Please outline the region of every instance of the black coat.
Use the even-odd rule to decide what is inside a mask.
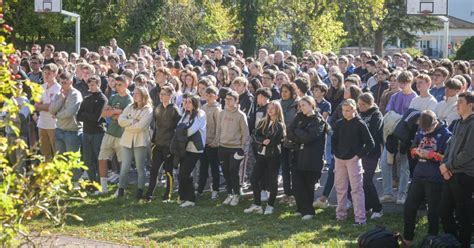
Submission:
[[[374,141],[375,145],[373,149],[369,153],[367,156],[374,158],[379,158],[381,155],[381,145],[383,145],[383,116],[378,107],[375,106],[365,112],[361,112],[360,115],[361,119],[365,122]]]
[[[107,103],[107,99],[105,95],[101,92],[94,92],[84,98],[78,111],[77,116],[77,120],[83,122],[83,129],[84,133],[91,134],[105,133],[105,119],[101,117],[102,111]]]
[[[288,128],[288,132],[287,136],[289,140],[296,144],[297,149],[295,151],[296,158],[295,169],[306,171],[321,171],[323,165],[323,161],[326,137],[327,124],[319,113],[311,116],[307,116],[302,113],[298,113],[293,121]]]
[[[281,153],[281,145],[284,134],[284,125],[281,123],[276,123],[275,125],[271,126],[267,124],[266,126],[257,126],[255,137],[255,141],[258,145],[257,154],[262,151],[263,147],[265,147],[265,157],[278,157]],[[270,139],[270,143],[266,145],[263,145],[263,140]]]

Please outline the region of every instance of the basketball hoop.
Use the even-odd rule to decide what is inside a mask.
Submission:
[[[62,0],[35,0],[35,4],[34,9],[35,7],[35,12],[40,13],[60,13],[62,9]]]
[[[422,10],[421,12],[420,10],[420,15],[424,16],[428,16],[432,14],[432,11],[428,10]]]

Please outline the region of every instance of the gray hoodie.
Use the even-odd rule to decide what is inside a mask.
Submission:
[[[61,91],[55,96],[50,104],[49,109],[49,113],[55,116],[57,120],[57,128],[66,131],[78,131],[82,129],[82,124],[77,121],[77,114],[81,104],[82,100],[82,96],[80,92],[76,89],[72,88],[68,93],[66,97],[62,96]]]
[[[474,114],[472,114],[464,120],[459,120],[455,125],[453,135],[450,140],[447,149],[447,156],[445,156],[444,161],[449,170],[453,173],[464,173],[469,176],[474,177]]]

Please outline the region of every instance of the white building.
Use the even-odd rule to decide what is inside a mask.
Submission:
[[[462,44],[464,40],[474,35],[474,0],[448,0],[448,7],[449,29],[449,42],[452,49]],[[434,57],[443,57],[444,37],[444,30],[440,29],[429,33],[424,33],[419,31],[415,33],[419,38],[417,45],[426,55]],[[451,48],[450,54],[454,52]],[[440,22],[442,24],[441,19]]]

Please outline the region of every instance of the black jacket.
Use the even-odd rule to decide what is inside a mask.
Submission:
[[[83,98],[84,98],[90,94],[88,85],[87,84],[87,83],[82,80],[78,80],[73,86],[75,88],[80,92]]]
[[[335,157],[339,159],[348,160],[352,158],[356,155],[360,158],[367,155],[374,147],[374,141],[365,123],[359,116],[356,116],[350,120],[343,118],[337,121],[333,129],[334,132],[332,138],[332,151]]]
[[[178,123],[181,118],[178,108],[173,104],[169,104],[166,108],[161,104],[155,108],[154,112],[155,126],[155,131],[153,137],[154,144],[158,146],[165,147],[169,147],[172,138],[175,132]]]
[[[421,112],[415,109],[408,109],[402,117],[400,121],[395,128],[393,133],[393,137],[399,141],[400,145],[400,153],[405,154],[411,146],[413,142],[417,129],[418,131],[418,126],[417,122],[421,114]]]
[[[374,141],[375,145],[373,149],[369,152],[368,156],[374,158],[379,158],[381,155],[381,145],[383,145],[383,116],[378,107],[376,106],[364,112],[360,112],[360,118],[365,122]]]
[[[77,116],[77,120],[83,122],[83,129],[84,133],[91,134],[105,133],[105,119],[101,117],[102,110],[107,103],[107,99],[105,95],[101,92],[94,92],[84,98],[78,111]]]
[[[255,104],[256,107],[257,108],[252,111],[249,121],[248,119],[250,135],[251,134],[254,134],[255,130],[258,125],[258,122],[262,120],[265,117],[268,104],[267,104],[263,106],[257,106],[257,104]]]
[[[370,88],[370,92],[373,94],[375,102],[378,105],[380,105],[380,100],[384,91],[389,88],[389,83],[386,81],[382,82],[379,82],[375,85]]]
[[[284,125],[281,123],[277,123],[272,126],[268,125],[268,124],[259,128],[257,127],[255,137],[256,142],[259,144],[258,147],[257,154],[262,151],[263,147],[265,147],[265,157],[278,157],[281,153],[281,144],[284,134]],[[263,145],[263,141],[267,139],[271,142],[267,145]]]
[[[302,113],[298,113],[293,121],[288,128],[288,132],[287,136],[289,140],[296,144],[297,149],[296,152],[297,160],[295,165],[295,169],[306,171],[321,171],[323,164],[324,150],[326,139],[327,124],[319,113],[311,116],[307,116]]]
[[[252,95],[248,90],[243,93],[239,95],[239,100],[240,110],[245,113],[245,114],[247,117],[248,122],[253,114],[254,108],[254,102],[255,100],[253,95]]]

